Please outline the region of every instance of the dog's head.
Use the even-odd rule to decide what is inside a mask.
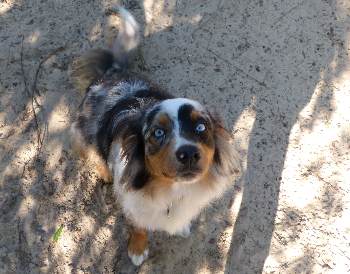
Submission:
[[[194,183],[211,172],[217,175],[227,176],[237,170],[237,163],[238,159],[234,158],[233,149],[231,145],[231,134],[226,131],[222,125],[206,108],[196,101],[182,98],[164,100],[146,112],[143,120],[137,120],[143,124],[139,128],[141,132],[134,136],[132,144],[128,144],[130,149],[139,147],[137,154],[142,154],[138,161],[130,159],[130,164],[137,164],[139,168],[137,177],[139,181],[134,183],[140,185],[140,179],[146,179],[150,177],[161,178],[175,182]]]
[[[158,176],[162,176],[173,179],[176,181],[192,181],[206,173],[211,165],[213,161],[215,150],[215,129],[212,119],[209,114],[199,103],[186,99],[178,98],[176,99],[169,99],[156,106],[147,114],[143,132],[145,147],[145,156],[146,166],[150,173]]]

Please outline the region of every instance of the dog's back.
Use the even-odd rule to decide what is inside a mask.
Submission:
[[[139,26],[132,15],[123,8],[118,8],[122,19],[122,24],[111,50],[97,49],[88,52],[74,61],[72,67],[72,79],[77,89],[85,95],[79,109],[76,121],[72,124],[71,133],[73,147],[82,157],[87,158],[97,163],[97,169],[102,170],[101,175],[104,180],[111,180],[111,177],[105,164],[108,160],[110,146],[113,140],[119,137],[122,138],[123,132],[133,130],[133,121],[142,119],[143,109],[146,109],[161,100],[167,99],[172,97],[147,80],[138,75],[134,75],[128,71],[128,66],[139,44],[140,38]]]

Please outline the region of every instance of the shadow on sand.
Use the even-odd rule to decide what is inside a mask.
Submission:
[[[185,240],[156,232],[152,237],[150,260],[139,269],[131,265],[126,254],[126,223],[111,193],[111,186],[102,186],[85,165],[73,157],[66,142],[68,122],[59,130],[48,132],[41,155],[34,157],[36,128],[31,107],[31,97],[24,92],[20,61],[21,37],[25,36],[23,63],[29,84],[33,82],[35,69],[43,58],[62,45],[66,49],[52,57],[43,67],[38,79],[38,86],[42,107],[37,107],[36,112],[41,127],[48,123],[57,109],[65,114],[65,119],[72,118],[81,98],[68,82],[67,69],[72,59],[87,48],[103,46],[106,34],[103,29],[109,24],[109,5],[99,1],[74,1],[68,4],[57,2],[43,3],[33,0],[15,3],[1,15],[1,29],[6,30],[0,38],[9,51],[1,56],[6,65],[1,67],[1,91],[4,120],[14,129],[1,146],[2,156],[0,171],[3,175],[1,186],[1,233],[0,247],[4,246],[1,257],[5,272],[20,273],[52,272],[95,273],[199,273],[205,271],[212,273],[262,273],[270,248],[278,202],[282,173],[291,130],[300,112],[308,103],[318,83],[322,80],[327,82],[341,72],[342,66],[329,70],[328,65],[344,50],[341,42],[345,34],[335,30],[345,22],[333,20],[338,6],[333,1],[295,1],[289,4],[274,4],[263,1],[146,1],[142,4],[136,1],[125,1],[124,5],[132,11],[144,26],[145,39],[142,48],[144,60],[139,60],[137,68],[165,86],[176,95],[191,97],[219,110],[229,128],[236,130],[238,121],[244,111],[249,108],[256,116],[249,137],[245,174],[234,188],[203,212],[198,220],[194,222],[192,236]],[[326,89],[315,111],[315,119],[322,108],[328,109],[332,102],[332,92]],[[52,242],[52,235],[61,223],[69,240],[58,245]],[[242,198],[237,220],[233,219],[231,205],[237,194]],[[228,233],[233,235],[227,256],[223,248]],[[305,263],[305,272],[312,272],[312,263]],[[146,12],[154,12],[156,16],[150,17]],[[57,162],[51,158],[58,154]],[[312,128],[313,120],[306,125]]]

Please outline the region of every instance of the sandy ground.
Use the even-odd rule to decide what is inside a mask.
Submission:
[[[67,132],[81,98],[69,81],[68,68],[73,58],[90,48],[108,44],[117,31],[118,19],[110,9],[118,2],[107,0],[44,1],[34,0],[1,0],[0,5],[0,234],[0,273],[345,273],[350,271],[350,185],[348,180],[350,173],[350,59],[350,2],[337,0],[262,0],[124,1],[124,5],[131,10],[142,24],[145,38],[142,47],[143,58],[139,58],[136,68],[145,73],[178,96],[192,97],[220,111],[228,126],[235,134],[244,165],[244,176],[219,200],[206,209],[194,223],[192,236],[186,240],[156,232],[151,237],[150,259],[138,268],[131,265],[126,252],[127,232],[124,219],[109,186],[103,185],[85,164],[72,155],[67,139]],[[58,240],[53,242],[53,234],[61,225],[64,229]]]

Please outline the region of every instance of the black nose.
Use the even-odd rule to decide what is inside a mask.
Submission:
[[[198,162],[200,158],[200,153],[196,146],[190,145],[184,145],[179,148],[176,153],[176,158],[177,156],[178,161],[185,165],[192,165]]]

